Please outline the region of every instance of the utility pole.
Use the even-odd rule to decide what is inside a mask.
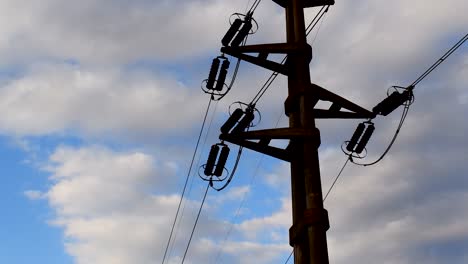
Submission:
[[[312,58],[312,48],[307,43],[304,16],[304,8],[328,5],[333,5],[335,0],[272,0],[277,4],[285,8],[287,43],[266,44],[242,46],[227,46],[220,48],[222,52],[262,67],[288,76],[288,97],[285,102],[285,112],[289,119],[289,127],[241,132],[237,129],[221,131],[220,139],[235,144],[266,154],[291,163],[291,177],[293,226],[289,229],[290,245],[294,247],[294,264],[329,264],[328,256],[326,232],[329,228],[328,214],[323,205],[318,150],[320,143],[320,134],[315,125],[315,118],[349,118],[366,119],[375,117],[375,114],[311,82],[310,78],[309,65]],[[284,65],[267,59],[270,53],[286,54],[288,57]],[[287,149],[282,149],[268,145],[272,139],[285,139],[290,141]],[[315,109],[318,100],[330,101],[333,105],[328,109]],[[247,53],[258,53],[257,57]],[[342,107],[348,111],[341,111]]]
[[[307,44],[304,17],[304,0],[291,0],[286,8],[287,44],[300,46],[302,51],[289,55],[287,63],[288,68],[288,96],[286,109],[289,120],[289,127],[315,131],[315,136],[301,139],[292,139],[290,143],[290,150],[292,154],[291,165],[292,203],[293,225],[290,230],[290,242],[294,248],[294,259],[296,264],[312,263],[317,264],[328,264],[328,256],[326,234],[329,226],[327,212],[323,207],[320,172],[318,154],[318,148],[320,144],[320,136],[319,131],[315,126],[315,119],[313,113],[313,109],[318,100],[317,92],[311,84],[309,69],[309,64],[312,57],[312,48]]]

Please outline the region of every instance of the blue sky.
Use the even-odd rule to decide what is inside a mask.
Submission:
[[[235,12],[244,12],[249,1],[206,0],[150,1],[85,0],[76,2],[55,0],[5,1],[0,1],[0,160],[3,179],[0,191],[3,216],[0,220],[0,263],[60,263],[95,264],[160,263],[208,99],[200,89],[200,82],[207,77],[211,60],[219,54],[220,40],[228,28],[228,17]],[[467,263],[468,233],[468,156],[466,149],[468,142],[468,51],[466,43],[415,89],[416,98],[397,142],[387,157],[375,167],[348,166],[325,204],[330,216],[328,239],[331,263]],[[468,27],[467,2],[462,0],[424,1],[342,0],[331,7],[319,31],[313,31],[309,38],[314,56],[310,66],[312,81],[369,109],[382,100],[391,85],[407,86],[466,33]],[[288,231],[291,224],[291,208],[288,164],[245,150],[237,173],[229,187],[221,192],[210,191],[185,263],[263,263],[283,263],[289,254]],[[242,62],[233,90],[210,110],[211,129],[203,137],[195,168],[204,163],[210,146],[217,142],[219,128],[226,119],[228,106],[235,101],[249,102],[271,72]],[[322,120],[317,122],[322,138],[320,153],[323,188],[327,190],[346,158],[341,152],[340,145],[351,136],[359,121]],[[206,184],[193,173],[168,263],[180,262]],[[249,44],[285,41],[284,12],[271,1],[262,1],[254,16],[260,27],[257,33],[249,38]],[[280,76],[257,105],[262,114],[261,128],[274,127],[282,113],[286,93],[285,78]],[[368,161],[374,160],[386,147],[397,125],[398,113],[376,119],[376,131],[368,146]],[[306,10],[306,21],[312,19],[318,9]],[[231,146],[230,167],[238,147]],[[283,115],[278,126],[287,126],[287,118]]]

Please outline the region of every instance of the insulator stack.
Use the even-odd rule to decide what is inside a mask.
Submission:
[[[240,119],[243,115],[244,113],[242,109],[238,108],[231,114],[231,115],[225,123],[221,127],[221,133],[226,134],[230,132],[230,131],[234,126]]]
[[[222,174],[228,158],[230,150],[225,144],[221,150],[220,156],[219,156],[214,173],[215,176],[220,177]]]
[[[353,152],[354,149],[357,143],[357,142],[361,137],[363,133],[365,128],[365,124],[364,123],[360,123],[356,129],[354,133],[351,138],[346,147],[346,150]]]
[[[232,131],[233,135],[235,133],[239,133],[245,131],[246,128],[250,126],[250,125],[254,119],[254,113],[251,111],[247,111],[243,117]]]
[[[218,71],[220,63],[220,59],[219,58],[215,58],[212,63],[209,74],[208,79],[206,84],[206,88],[210,90],[213,90],[214,85]]]
[[[216,159],[218,155],[219,151],[219,146],[217,145],[213,145],[210,150],[207,162],[205,166],[204,173],[206,176],[210,176],[213,175],[213,170],[215,165]]]
[[[238,33],[232,41],[231,44],[232,47],[238,47],[244,40],[249,33],[252,28],[252,24],[251,21],[245,21],[244,24]]]
[[[228,59],[223,56],[219,56],[213,60],[210,70],[208,78],[206,81],[206,87],[208,90],[221,91],[222,91],[225,84],[225,82],[228,71],[227,71],[230,65],[230,63]],[[221,59],[223,60],[222,64],[221,64]]]
[[[228,60],[224,60],[221,66],[221,67],[218,79],[216,85],[216,86],[214,89],[217,91],[221,91],[223,88],[226,78],[228,71],[227,71],[229,67],[230,63]]]
[[[370,124],[367,128],[362,137],[355,150],[356,153],[359,154],[363,151],[373,133],[375,129],[374,125],[372,124]]]
[[[373,108],[373,112],[376,114],[380,114],[386,116],[397,108],[405,102],[411,98],[411,92],[410,90],[406,90],[402,93],[400,93],[396,91],[382,101]]]
[[[242,24],[242,20],[240,19],[236,19],[231,26],[222,39],[221,42],[223,46],[228,46],[231,41],[239,30]]]

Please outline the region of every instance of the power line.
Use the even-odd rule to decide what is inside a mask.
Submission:
[[[451,48],[438,60],[431,66],[419,77],[409,86],[413,87],[415,86],[421,81],[428,75],[443,62],[468,39],[468,34],[467,34],[462,38]]]
[[[248,12],[248,13],[253,14],[258,6],[260,4],[261,0],[255,0]]]
[[[357,165],[364,166],[370,166],[375,164],[379,162],[384,158],[391,148],[395,142],[406,118],[409,111],[410,106],[414,100],[414,96],[412,92],[416,85],[418,84],[433,71],[442,63],[463,44],[468,38],[468,34],[466,34],[441,57],[433,64],[421,75],[406,89],[410,90],[410,96],[409,101],[405,105],[401,116],[399,124],[389,144],[383,153],[378,159],[373,162],[367,163],[360,163],[354,162],[351,158],[351,162]]]
[[[230,226],[219,249],[215,258],[215,263],[217,263],[220,258],[222,249],[231,233],[234,225],[234,223],[242,209],[246,200],[247,193],[248,192],[244,193],[240,203],[237,209],[235,214],[232,218],[230,222]],[[264,157],[265,157],[265,154],[262,154],[259,160],[252,176],[250,182],[248,186],[251,187],[253,184],[257,176],[260,167]],[[277,128],[283,116],[282,113],[280,113],[276,122],[275,128]]]
[[[211,97],[208,104],[203,120],[202,124],[194,151],[186,178],[182,192],[181,197],[179,202],[174,220],[172,225],[170,234],[165,250],[164,256],[162,262],[162,264],[164,264],[167,254],[170,243],[177,220],[182,202],[185,194],[187,185],[189,180],[196,154],[197,153],[201,137],[205,126],[207,115],[208,115],[212,100],[212,97]]]
[[[325,196],[324,195],[323,201],[325,201],[339,178],[344,170],[344,169],[350,160],[351,158],[350,156],[345,162],[338,174],[335,178],[332,184],[328,190]]]
[[[193,227],[191,233],[189,240],[184,253],[182,261],[182,264],[184,263],[186,256],[192,240],[192,238],[196,228],[200,215],[209,189],[210,184],[211,183],[207,184],[206,190],[203,197],[198,213]]]
[[[294,250],[292,250],[284,264],[287,264],[292,256],[294,252]]]
[[[214,118],[215,117],[219,101],[216,101],[215,107],[211,116],[209,124],[202,144],[202,149],[198,158],[197,164],[196,168],[200,166],[201,156],[206,145],[208,137],[210,134],[211,129]],[[181,221],[179,221],[176,227],[176,230],[174,238],[173,247],[177,238],[180,224],[181,224]],[[194,178],[193,176],[188,189],[188,194],[190,194],[194,183]],[[186,204],[184,202],[183,208],[182,206],[181,219],[184,215],[185,209],[186,208]],[[170,257],[172,250],[172,246],[169,251],[169,255]]]

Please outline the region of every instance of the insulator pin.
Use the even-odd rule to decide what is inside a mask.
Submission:
[[[397,108],[411,98],[411,91],[409,90],[405,90],[404,92],[400,93],[396,91],[382,101],[373,108],[373,113],[378,114],[380,114],[386,116]]]
[[[242,109],[238,108],[231,114],[231,115],[228,119],[223,125],[220,129],[221,131],[221,133],[226,134],[230,132],[230,131],[234,126],[240,119],[243,115],[244,113]]]
[[[361,137],[363,133],[365,128],[365,124],[364,123],[360,123],[356,129],[354,133],[351,138],[346,147],[346,150],[353,152],[354,149],[357,143],[357,142]]]
[[[374,125],[372,124],[370,124],[367,128],[362,137],[355,150],[356,153],[359,154],[363,151],[373,133],[375,129]]]
[[[228,71],[227,71],[229,67],[230,63],[228,60],[224,60],[221,66],[221,67],[218,79],[217,80],[216,87],[213,89],[220,92],[223,88],[226,78]]]
[[[254,113],[251,111],[247,111],[242,119],[241,119],[237,125],[232,131],[233,135],[235,133],[239,133],[245,131],[246,128],[250,126],[250,125],[254,119]]]
[[[210,176],[213,175],[213,170],[215,165],[216,159],[218,155],[219,151],[219,146],[217,145],[213,145],[210,150],[207,162],[205,166],[204,173],[206,176]]]
[[[249,33],[252,28],[252,24],[251,21],[245,21],[243,26],[242,27],[239,31],[235,38],[232,40],[231,45],[233,47],[238,47],[244,40]]]
[[[214,173],[215,176],[220,177],[222,174],[228,158],[230,150],[228,146],[225,145],[221,150],[221,152],[218,159]]]
[[[239,19],[235,19],[235,20],[229,29],[226,33],[224,37],[222,38],[221,42],[223,46],[228,46],[231,41],[239,30],[242,24],[242,20],[238,18]]]
[[[209,74],[208,79],[206,84],[206,88],[210,90],[213,90],[214,85],[218,71],[220,63],[220,59],[219,58],[215,58],[212,63]]]

